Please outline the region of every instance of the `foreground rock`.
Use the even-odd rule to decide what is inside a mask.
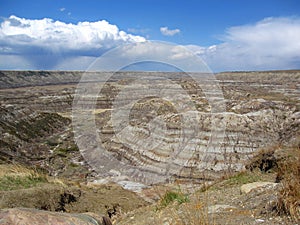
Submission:
[[[278,184],[279,183],[265,182],[255,182],[251,183],[245,184],[241,186],[241,193],[245,193],[246,194],[252,191],[252,190],[263,189],[276,187]]]
[[[24,225],[46,225],[44,224],[53,225],[70,225],[74,224],[79,225],[110,225],[112,224],[109,218],[92,213],[76,214],[71,214],[55,212],[51,212],[33,209],[23,208],[15,208],[13,209],[5,209],[0,211],[0,224],[5,225],[21,224]]]

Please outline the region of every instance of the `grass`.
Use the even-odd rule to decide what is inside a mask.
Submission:
[[[190,199],[189,195],[185,194],[179,189],[177,190],[170,190],[166,191],[164,195],[161,198],[156,207],[157,217],[157,224],[162,224],[162,221],[168,224],[177,225],[210,225],[214,224],[212,216],[208,213],[208,209],[207,204],[203,202],[199,199],[193,199],[195,198]]]
[[[228,178],[224,183],[226,185],[232,186],[233,185],[241,185],[249,183],[256,182],[260,180],[261,180],[261,178],[258,174],[249,172],[248,171],[245,171],[241,172]]]
[[[14,176],[16,177],[10,176],[5,176],[0,178],[0,191],[4,191],[21,189],[33,187],[41,183],[47,182],[47,180],[41,177],[32,177],[30,176],[26,177],[22,177]]]
[[[289,155],[286,159],[281,161],[278,166],[279,167],[278,172],[278,177],[280,178],[283,185],[283,189],[279,193],[277,205],[277,212],[282,213],[288,214],[294,221],[300,221],[300,148],[296,146],[293,150],[293,156]]]
[[[175,202],[179,205],[184,203],[189,202],[189,198],[187,194],[182,193],[182,191],[180,190],[176,191],[166,191],[166,192],[161,198],[159,203],[157,207],[157,210],[159,210],[166,207],[171,204]]]
[[[44,174],[36,170],[19,165],[9,164],[11,165],[7,165],[3,164],[5,165],[0,165],[0,191],[5,191],[21,189],[33,187],[38,185],[39,184],[48,182],[47,176]]]
[[[195,191],[201,193],[208,191],[208,190],[212,191],[234,186],[240,186],[244,184],[260,181],[270,181],[270,176],[266,174],[262,174],[261,172],[257,171],[250,171],[246,170],[239,172],[226,174],[219,179],[214,182],[210,184],[204,184],[199,190]]]

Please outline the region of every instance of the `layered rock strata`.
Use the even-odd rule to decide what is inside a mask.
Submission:
[[[34,161],[43,166],[53,174],[69,174],[63,164],[67,161],[71,165],[86,165],[86,162],[107,165],[102,174],[118,174],[123,171],[134,179],[151,183],[166,178],[199,179],[214,179],[229,171],[241,170],[245,162],[258,150],[267,146],[282,144],[299,144],[300,111],[300,71],[237,72],[216,74],[215,87],[208,83],[199,84],[185,74],[177,73],[169,74],[156,72],[155,77],[167,77],[171,79],[153,79],[147,82],[131,79],[142,73],[132,72],[121,72],[112,75],[110,80],[106,81],[91,82],[90,85],[77,86],[81,76],[81,72],[65,72],[17,71],[2,71],[0,75],[1,143],[1,161]],[[79,102],[73,102],[75,89],[80,95],[82,106],[95,127],[88,126],[88,121],[71,124],[72,107]],[[96,155],[99,144],[105,149],[108,162],[98,161]],[[85,94],[77,89],[84,87],[95,88],[95,95]],[[85,158],[81,157],[73,138],[72,131],[75,127],[75,139]],[[90,136],[84,139],[77,138],[86,131]],[[214,90],[222,91],[214,98]],[[143,72],[143,76],[154,74]]]

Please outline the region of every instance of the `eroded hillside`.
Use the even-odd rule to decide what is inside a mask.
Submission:
[[[200,120],[197,125],[201,131],[197,141],[197,154],[191,154],[183,150],[177,157],[177,163],[181,171],[177,172],[174,177],[204,179],[214,179],[220,176],[220,172],[225,170],[236,171],[241,170],[248,159],[259,149],[266,146],[282,144],[299,143],[300,99],[300,71],[272,71],[268,72],[247,72],[223,73],[215,75],[223,92],[225,111],[216,115],[212,122],[211,107],[199,85],[178,73],[174,73],[174,82],[178,83],[191,97],[199,113]],[[71,120],[72,106],[74,94],[81,76],[81,72],[17,71],[2,71],[0,75],[0,105],[1,119],[0,128],[1,134],[0,141],[1,145],[0,158],[2,162],[11,162],[15,161],[39,166],[47,170],[50,174],[81,179],[85,179],[91,172],[74,141]],[[161,138],[162,145],[150,153],[145,151],[137,154],[129,149],[117,138],[112,125],[111,112],[115,98],[124,87],[132,85],[131,81],[127,79],[126,73],[117,73],[105,84],[97,99],[97,104],[93,108],[100,137],[105,148],[114,155],[117,160],[124,161],[130,164],[137,164],[142,163],[150,168],[165,167],[170,150],[176,146],[178,139],[174,138]],[[135,104],[130,115],[130,125],[137,128],[137,135],[143,135],[149,131],[146,125],[158,113],[166,123],[169,137],[173,137],[181,126],[181,116],[172,105],[157,98],[144,98]],[[213,124],[219,123],[226,123],[225,137],[221,144],[222,155],[218,152],[211,152],[206,158],[201,158],[209,142]],[[159,81],[163,87],[167,87],[163,81]],[[133,87],[143,89],[143,85]],[[89,101],[87,96],[87,105]]]

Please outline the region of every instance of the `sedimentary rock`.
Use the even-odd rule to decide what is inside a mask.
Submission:
[[[79,82],[81,73],[77,72],[27,72],[3,71],[0,75],[0,98],[1,118],[0,131],[1,161],[20,160],[25,157],[28,162],[33,161],[33,154],[41,156],[38,164],[50,171],[52,175],[70,174],[68,165],[86,165],[86,161],[98,164],[96,146],[102,146],[105,151],[105,160],[100,161],[101,169],[96,172],[104,176],[112,174],[111,168],[117,171],[137,180],[152,178],[151,183],[165,177],[196,179],[214,179],[222,175],[224,171],[236,171],[244,168],[244,163],[259,149],[269,145],[299,143],[300,112],[299,90],[300,71],[282,71],[221,73],[216,75],[218,84],[222,95],[214,96],[214,86],[209,83],[198,84],[185,75],[180,73],[166,74],[156,72],[155,76],[172,77],[172,86],[167,79],[136,82],[131,78],[146,73],[122,72],[115,74],[106,84],[94,82],[80,93],[88,93],[88,88],[95,88],[98,95],[82,94],[83,106],[87,113],[87,119],[77,124],[71,123],[74,94],[78,87],[72,82]],[[84,139],[77,139],[78,149],[73,139],[72,131],[73,127],[77,138],[84,134],[80,129],[90,132]],[[51,117],[51,124],[45,123],[43,128],[35,129],[37,121],[44,121]],[[223,105],[224,111],[213,111]],[[90,120],[95,123],[94,127],[88,126]],[[162,98],[167,93],[169,98]],[[99,84],[103,88],[99,91]],[[84,158],[79,154],[83,152]]]

